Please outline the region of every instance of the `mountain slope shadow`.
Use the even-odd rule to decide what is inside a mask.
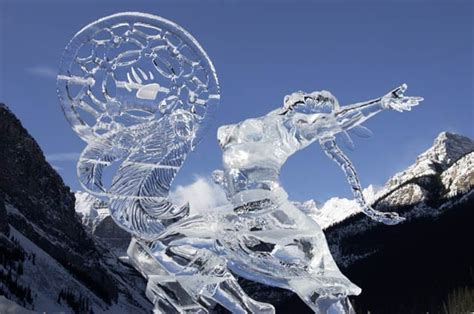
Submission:
[[[426,217],[412,220],[408,223],[390,227],[384,226],[379,226],[368,231],[344,240],[353,243],[373,243],[375,247],[381,247],[374,254],[353,264],[343,271],[353,282],[363,288],[362,294],[352,300],[358,313],[436,313],[444,311],[443,307],[450,293],[456,289],[466,287],[473,290],[474,250],[472,244],[472,229],[474,218],[474,197],[472,192],[468,200],[448,210],[437,218]]]

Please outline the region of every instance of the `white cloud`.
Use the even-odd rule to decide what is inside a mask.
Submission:
[[[37,76],[45,78],[56,78],[58,73],[57,69],[53,68],[49,66],[42,65],[38,65],[36,66],[30,67],[26,69],[26,73],[27,72],[36,76]]]
[[[170,193],[170,197],[174,203],[180,205],[189,202],[191,214],[196,214],[205,212],[217,207],[229,204],[224,191],[221,187],[211,181],[210,177],[196,177],[194,182],[185,186],[177,186],[175,190]]]
[[[65,162],[76,161],[79,159],[80,153],[75,152],[72,152],[68,153],[63,153],[47,154],[45,157],[48,162]]]

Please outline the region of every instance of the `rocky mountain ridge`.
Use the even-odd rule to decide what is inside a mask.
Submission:
[[[338,264],[346,275],[363,289],[362,294],[354,300],[357,310],[363,312],[371,311],[384,313],[457,312],[459,307],[454,311],[448,301],[455,295],[460,295],[459,299],[469,300],[469,295],[474,295],[474,251],[468,239],[472,239],[472,231],[474,219],[474,141],[462,135],[443,132],[436,139],[432,147],[418,157],[413,165],[392,177],[380,192],[373,203],[373,207],[381,211],[396,211],[407,220],[397,226],[387,226],[374,222],[360,212],[324,230],[332,253]],[[474,306],[473,301],[469,306]]]
[[[416,162],[405,170],[395,175],[387,182],[381,195],[374,203],[377,207],[398,206],[404,206],[424,201],[435,198],[447,198],[469,192],[474,184],[474,172],[473,163],[474,141],[464,136],[446,132],[442,132],[435,140],[432,147],[417,157]],[[438,195],[431,195],[436,192]]]
[[[407,206],[428,199],[428,190],[434,185],[441,184],[437,188],[440,197],[455,197],[456,195],[468,193],[474,184],[473,154],[474,150],[474,141],[464,136],[446,132],[442,132],[437,137],[431,147],[417,157],[415,162],[405,170],[398,173],[391,177],[383,187],[379,188],[370,185],[364,189],[363,193],[368,203],[378,208]],[[325,229],[341,222],[348,218],[361,212],[360,208],[354,199],[334,197],[321,204],[311,200],[302,203],[294,201],[295,205],[314,219]],[[432,180],[441,180],[436,183]]]
[[[143,295],[137,291],[143,291],[145,282],[133,269],[122,263],[107,247],[90,236],[84,228],[75,212],[75,197],[56,172],[47,162],[39,146],[23,127],[20,122],[5,105],[1,103],[0,111],[0,291],[2,295],[28,309],[43,311],[79,312],[83,313],[91,311],[98,313],[114,309],[129,312],[144,312],[151,310],[151,306]]]
[[[408,220],[424,216],[434,217],[442,214],[444,210],[458,202],[462,202],[469,198],[474,186],[474,141],[464,136],[450,133],[442,132],[435,140],[433,146],[417,157],[415,163],[403,171],[394,175],[377,194],[372,201],[372,206],[379,211],[397,210]],[[337,224],[327,229],[328,239],[339,265],[346,267],[359,258],[363,258],[370,252],[366,252],[359,256],[347,256],[340,251],[339,243],[342,236],[347,237],[355,233],[359,234],[379,224],[365,217],[358,210],[339,223],[344,224],[344,220],[350,220],[350,227],[342,228]],[[460,195],[464,196],[457,199]]]

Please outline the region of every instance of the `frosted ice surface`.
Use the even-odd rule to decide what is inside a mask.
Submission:
[[[66,48],[61,63],[58,78],[58,92],[64,113],[78,135],[89,144],[82,153],[77,168],[79,180],[86,190],[93,194],[107,197],[112,215],[118,224],[130,232],[143,238],[153,237],[173,220],[186,215],[189,207],[172,204],[167,198],[170,184],[189,153],[200,139],[219,101],[219,86],[213,65],[196,40],[178,25],[156,16],[139,13],[121,13],[101,19],[87,26],[75,35]]]
[[[369,206],[364,198],[356,172],[350,160],[336,144],[335,136],[353,130],[363,134],[371,133],[360,124],[384,109],[409,110],[420,102],[421,98],[404,96],[406,84],[381,97],[370,101],[342,107],[329,91],[299,92],[286,96],[281,107],[264,116],[221,127],[218,131],[218,140],[223,152],[223,169],[213,172],[214,180],[224,189],[231,204],[199,215],[189,216],[189,206],[172,204],[168,197],[171,183],[187,157],[199,141],[220,99],[217,77],[211,62],[196,40],[178,25],[156,16],[138,13],[121,13],[98,20],[78,32],[66,48],[58,77],[58,93],[66,116],[75,131],[87,144],[77,165],[79,180],[87,191],[108,201],[110,212],[117,224],[134,235],[128,253],[136,268],[148,279],[147,296],[154,304],[157,312],[207,312],[217,303],[233,312],[274,313],[274,306],[251,299],[239,286],[234,274],[268,285],[292,290],[316,312],[353,312],[346,296],[359,294],[361,290],[340,272],[329,251],[325,237],[319,225],[290,202],[279,181],[280,170],[288,157],[313,143],[319,143],[327,155],[341,167],[362,211],[371,218],[386,224],[394,224],[403,220],[395,213],[377,212]]]

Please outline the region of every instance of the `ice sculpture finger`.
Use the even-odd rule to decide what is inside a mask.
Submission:
[[[382,106],[401,112],[406,111],[410,111],[412,107],[417,106],[420,102],[424,100],[422,97],[404,96],[404,93],[408,88],[407,84],[402,84],[401,86],[395,89],[384,96],[381,100]]]

